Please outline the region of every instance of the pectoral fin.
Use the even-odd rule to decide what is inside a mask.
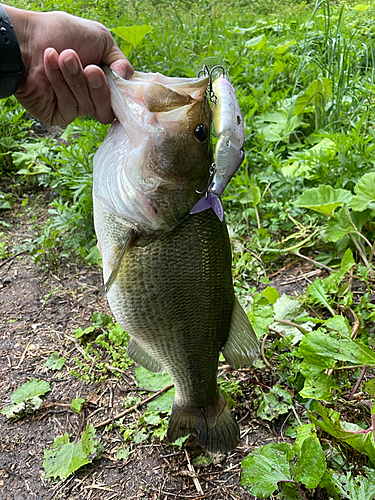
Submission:
[[[230,328],[229,335],[227,341],[221,350],[225,358],[232,367],[236,369],[247,365],[251,366],[258,356],[260,350],[258,340],[256,335],[245,312],[236,298],[235,300]]]
[[[108,292],[116,277],[119,269],[120,264],[126,252],[135,241],[138,237],[138,234],[135,229],[130,229],[126,236],[122,247],[120,251],[115,264],[109,277],[106,282],[103,286],[99,293],[99,297],[104,297]]]
[[[155,373],[163,371],[163,368],[158,361],[157,361],[150,355],[132,338],[128,341],[127,349],[127,353],[129,357],[141,365],[148,370]]]

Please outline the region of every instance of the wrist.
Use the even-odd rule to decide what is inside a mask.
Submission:
[[[20,9],[3,4],[1,4],[7,13],[15,31],[19,45],[21,53],[22,59],[24,63],[26,70],[26,75],[29,68],[31,56],[30,49],[31,44],[30,41],[32,37],[32,21],[35,13],[31,11]]]
[[[0,98],[7,97],[16,92],[22,83],[25,75],[25,67],[23,62],[19,43],[14,26],[8,12],[2,4],[0,4]]]

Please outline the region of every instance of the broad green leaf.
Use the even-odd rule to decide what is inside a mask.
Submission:
[[[360,212],[364,211],[368,208],[375,208],[375,172],[371,172],[364,175],[358,182],[354,187],[354,191],[356,195],[351,199],[350,203],[350,207],[354,210]]]
[[[355,265],[355,261],[351,250],[347,249],[341,261],[340,266],[340,270],[324,279],[324,288],[332,293],[337,293],[338,287],[344,278],[346,273]]]
[[[365,382],[365,390],[369,393],[371,397],[374,397],[375,395],[375,378],[373,378]]]
[[[81,438],[78,442],[70,442],[68,433],[63,436],[56,438],[51,448],[47,448],[44,452],[44,458],[43,465],[46,471],[46,477],[52,477],[64,480],[71,474],[84,465],[90,462],[100,454],[102,448],[95,436],[95,430],[92,424],[87,426]]]
[[[138,366],[135,371],[139,387],[147,389],[154,391],[158,391],[162,389],[166,386],[172,383],[172,380],[166,372],[164,374],[160,373],[153,373],[141,366]]]
[[[273,53],[275,55],[273,56],[278,56],[282,55],[292,46],[297,44],[298,43],[294,40],[291,40],[277,46]]]
[[[267,141],[274,142],[282,141],[287,142],[289,135],[301,125],[302,121],[302,117],[296,116],[290,116],[288,110],[284,110],[271,113],[264,113],[257,118],[254,122],[254,126],[259,133],[262,133]]]
[[[135,444],[138,444],[148,439],[149,435],[148,433],[142,430],[138,432],[137,432],[134,437],[133,440]]]
[[[279,385],[274,385],[268,393],[262,393],[257,400],[258,404],[258,408],[257,413],[258,417],[268,420],[272,420],[278,417],[279,415],[287,413],[290,409],[293,403],[292,398],[289,392],[285,390]]]
[[[335,381],[325,373],[319,372],[321,373],[316,373],[313,377],[309,378],[305,378],[304,386],[299,392],[300,396],[307,399],[313,399],[327,402],[332,401],[333,397],[333,391],[339,390],[339,387]],[[307,372],[307,365],[302,363],[303,370]],[[334,364],[332,359],[331,367]],[[326,359],[330,362],[330,357]]]
[[[293,112],[294,115],[298,115],[304,112],[305,108],[309,106],[313,105],[317,107],[324,107],[325,103],[329,100],[332,94],[332,80],[325,77],[323,77],[313,81],[302,95],[299,96],[294,107]]]
[[[245,204],[251,204],[254,206],[258,205],[261,199],[261,192],[259,187],[257,186],[250,186],[243,195],[239,198],[240,203]]]
[[[308,438],[313,438],[319,442],[317,435],[315,426],[312,424],[306,424],[301,426],[297,427],[297,437],[293,447],[293,450],[297,456],[301,456],[301,450],[303,442]]]
[[[46,368],[53,370],[61,370],[65,363],[66,359],[67,358],[61,357],[60,359],[59,354],[56,350],[55,352],[50,355],[46,362]]]
[[[246,311],[249,319],[251,323],[258,338],[259,338],[268,333],[268,326],[273,323],[274,319],[274,314],[273,307],[270,303],[267,298],[263,297],[257,292],[254,296],[254,300],[251,309]]]
[[[347,474],[346,488],[348,492],[348,497],[351,500],[374,500],[375,496],[375,473],[373,469],[368,468],[364,467],[367,478],[359,474],[355,477],[352,477],[350,473]]]
[[[83,398],[76,398],[72,400],[71,404],[71,408],[74,413],[79,414],[81,413],[83,404],[85,403],[85,399]]]
[[[282,443],[278,444],[272,443],[256,449],[243,460],[241,465],[242,469],[242,475],[241,484],[247,487],[251,494],[258,498],[265,498],[272,494],[278,487],[279,481],[288,481],[292,480],[289,461],[293,458],[294,453],[292,447],[289,443]]]
[[[334,156],[337,149],[337,144],[330,139],[326,137],[324,137],[317,143],[309,149],[307,150],[307,154],[311,155],[322,156],[320,155],[325,154],[329,151],[332,152],[332,157]]]
[[[164,439],[166,436],[168,428],[168,422],[166,419],[161,421],[160,425],[156,428],[152,434],[151,439],[153,440],[156,438],[160,440],[160,441]]]
[[[280,296],[278,291],[276,288],[269,286],[267,286],[266,289],[261,292],[261,295],[266,298],[268,299],[268,300],[271,304],[275,304],[275,303]]]
[[[307,488],[311,489],[317,487],[325,471],[327,466],[324,452],[318,439],[314,436],[310,436],[303,440],[297,461],[293,469],[294,479],[296,482],[305,484]]]
[[[99,312],[94,312],[91,317],[91,320],[93,327],[99,328],[103,328],[107,326],[112,326],[113,324],[113,320],[109,315]]]
[[[14,403],[8,406],[5,406],[1,411],[0,409],[0,414],[5,415],[8,419],[13,420],[17,420],[23,417],[24,415],[33,413],[41,407],[43,400],[39,396],[35,396],[26,399],[26,400],[18,403]]]
[[[75,337],[77,339],[78,339],[95,331],[95,327],[94,326],[90,326],[85,329],[84,330],[80,327],[74,331]]]
[[[15,201],[11,193],[5,193],[1,191],[0,192],[0,209],[5,209],[3,210],[10,209],[14,206],[14,204]]]
[[[161,418],[159,414],[155,413],[148,413],[150,414],[146,414],[143,418],[146,423],[150,425],[157,425],[161,422]]]
[[[339,500],[343,498],[347,499],[348,498],[346,491],[343,489],[342,484],[344,481],[345,476],[336,473],[331,469],[326,470],[319,485],[320,488],[325,488],[330,499]]]
[[[287,295],[283,293],[283,295],[279,297],[276,301],[274,305],[274,309],[275,317],[279,319],[290,320],[290,321],[294,320],[301,310],[301,306],[298,300]]]
[[[349,202],[352,197],[352,195],[350,191],[342,189],[335,189],[328,185],[321,185],[318,187],[305,190],[297,199],[294,204],[297,207],[302,207],[311,209],[328,216],[331,217],[337,207]]]
[[[346,338],[336,339],[318,330],[305,335],[300,344],[298,355],[304,358],[306,362],[313,365],[319,362],[322,358],[333,359],[349,363],[349,365],[360,366],[375,366],[375,352],[369,347],[359,342]]]
[[[134,25],[135,26],[127,27],[123,26],[115,28],[112,28],[111,32],[112,31],[122,39],[131,44],[134,49],[140,44],[144,37],[152,31],[152,26],[144,25],[140,26]]]
[[[135,371],[139,386],[146,389],[157,391],[172,383],[172,380],[166,372],[164,374],[158,373],[153,373],[141,366],[138,366]],[[171,411],[174,399],[175,391],[174,387],[164,393],[158,398],[150,402],[147,406],[149,410],[160,411]]]
[[[130,449],[129,447],[125,447],[117,450],[116,454],[116,458],[119,460],[125,460],[129,457],[130,453]]]
[[[186,435],[188,436],[183,436],[179,438],[174,442],[173,441],[173,445],[178,446],[180,446],[181,447],[190,436],[190,434]]]
[[[338,332],[343,336],[349,339],[351,332],[348,319],[340,315],[333,316],[335,317],[330,318],[324,322],[324,326],[329,328],[330,329]]]
[[[36,396],[40,396],[45,394],[45,393],[50,391],[50,384],[45,381],[38,381],[35,379],[33,379],[20,386],[17,390],[12,393],[11,398],[12,403],[20,403],[25,401]]]
[[[324,233],[328,241],[336,242],[340,240],[357,229],[354,227],[347,205],[338,211],[333,214],[333,216],[329,219],[325,233]]]
[[[369,9],[370,7],[370,5],[366,4],[358,4],[350,8],[353,10],[356,10],[360,12],[363,12]]]
[[[310,148],[299,151],[292,156],[288,163],[285,164],[281,169],[285,176],[289,176],[293,178],[298,176],[301,177],[309,178],[310,171],[314,169],[314,166],[318,166],[321,162],[322,158],[329,160],[333,160],[337,152],[338,146],[331,140],[325,137],[319,142]]]
[[[280,320],[289,321],[300,325],[307,330],[311,330],[311,323],[307,322],[301,323],[298,319],[307,315],[302,309],[299,301],[285,294],[277,299],[274,305],[275,321],[272,325],[272,327],[284,335],[291,336],[293,337],[292,343],[295,344],[299,342],[303,335],[300,329],[294,326],[275,320]]]
[[[326,291],[324,283],[319,277],[308,287],[308,295],[310,296],[318,302],[329,310],[334,317],[335,313],[329,303],[329,298]]]
[[[262,34],[262,35],[256,37],[248,40],[245,43],[245,47],[257,50],[262,50],[263,46],[267,44],[267,39],[266,35]]]
[[[349,423],[344,421],[340,421],[340,414],[331,409],[326,409],[319,403],[315,401],[313,404],[314,409],[323,420],[316,418],[309,410],[308,417],[312,423],[332,436],[342,441],[351,446],[358,451],[368,456],[373,464],[375,462],[375,446],[373,434],[370,428],[365,430],[355,424]]]

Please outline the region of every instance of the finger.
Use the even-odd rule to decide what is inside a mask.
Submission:
[[[117,45],[109,31],[110,30],[106,30],[105,37],[105,46],[101,60],[101,63],[107,64],[114,71],[120,76],[127,79],[130,79],[134,73],[134,70],[132,66],[129,61],[122,52]]]
[[[94,117],[102,123],[107,124],[113,122],[114,116],[111,106],[109,88],[103,71],[97,66],[89,65],[84,70],[84,72],[89,90],[91,99],[95,107],[96,112]]]
[[[77,102],[66,81],[59,67],[58,61],[59,57],[55,49],[51,48],[47,48],[44,52],[44,66],[45,72],[55,95],[54,109],[50,112],[52,117],[51,122],[52,125],[57,125],[64,126],[74,120],[77,116],[78,106]]]
[[[91,99],[83,69],[81,62],[77,53],[70,49],[62,51],[59,56],[58,63],[62,74],[77,102],[78,106],[78,116],[93,115],[95,114],[95,107]]]
[[[130,79],[134,73],[134,70],[129,61],[125,58],[126,59],[119,59],[114,62],[110,65],[110,68],[123,78],[128,79]]]

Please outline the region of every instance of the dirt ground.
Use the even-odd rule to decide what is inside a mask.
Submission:
[[[73,358],[79,353],[79,345],[74,340],[74,329],[89,327],[92,314],[97,311],[109,313],[106,301],[96,298],[102,281],[100,271],[90,266],[81,267],[72,262],[62,261],[57,269],[49,270],[45,265],[36,265],[28,252],[0,261],[0,409],[9,403],[11,394],[15,389],[31,379],[46,380],[51,384],[51,391],[45,396],[43,406],[32,415],[12,423],[0,414],[0,500],[46,499],[89,499],[93,500],[130,499],[242,499],[253,499],[240,484],[240,461],[256,446],[287,439],[283,433],[288,417],[284,416],[272,425],[258,419],[252,403],[254,387],[249,378],[268,385],[276,382],[268,369],[255,372],[249,369],[240,373],[244,397],[234,411],[240,424],[241,441],[238,447],[219,464],[196,468],[193,472],[188,468],[188,460],[193,458],[195,451],[191,448],[183,449],[166,445],[166,441],[131,444],[131,453],[127,460],[116,460],[116,450],[123,445],[122,435],[115,429],[106,433],[101,427],[97,432],[104,447],[103,456],[72,475],[64,482],[45,478],[43,463],[43,450],[52,444],[55,437],[70,432],[74,438],[78,437],[88,423],[100,423],[120,410],[124,396],[131,394],[138,395],[133,366],[120,377],[114,375],[101,383],[87,383],[71,375],[70,371],[74,366]],[[0,218],[11,225],[0,229],[13,246],[34,233],[31,214],[38,224],[46,215],[46,206],[39,202],[35,213],[27,212],[18,201],[13,209],[2,213]],[[307,283],[299,277],[315,267],[299,269],[302,262],[275,275],[273,285],[288,293]],[[45,367],[46,360],[54,350],[67,358],[66,364],[61,371],[52,371]],[[87,402],[85,411],[78,416],[69,409],[72,398],[83,397]]]

